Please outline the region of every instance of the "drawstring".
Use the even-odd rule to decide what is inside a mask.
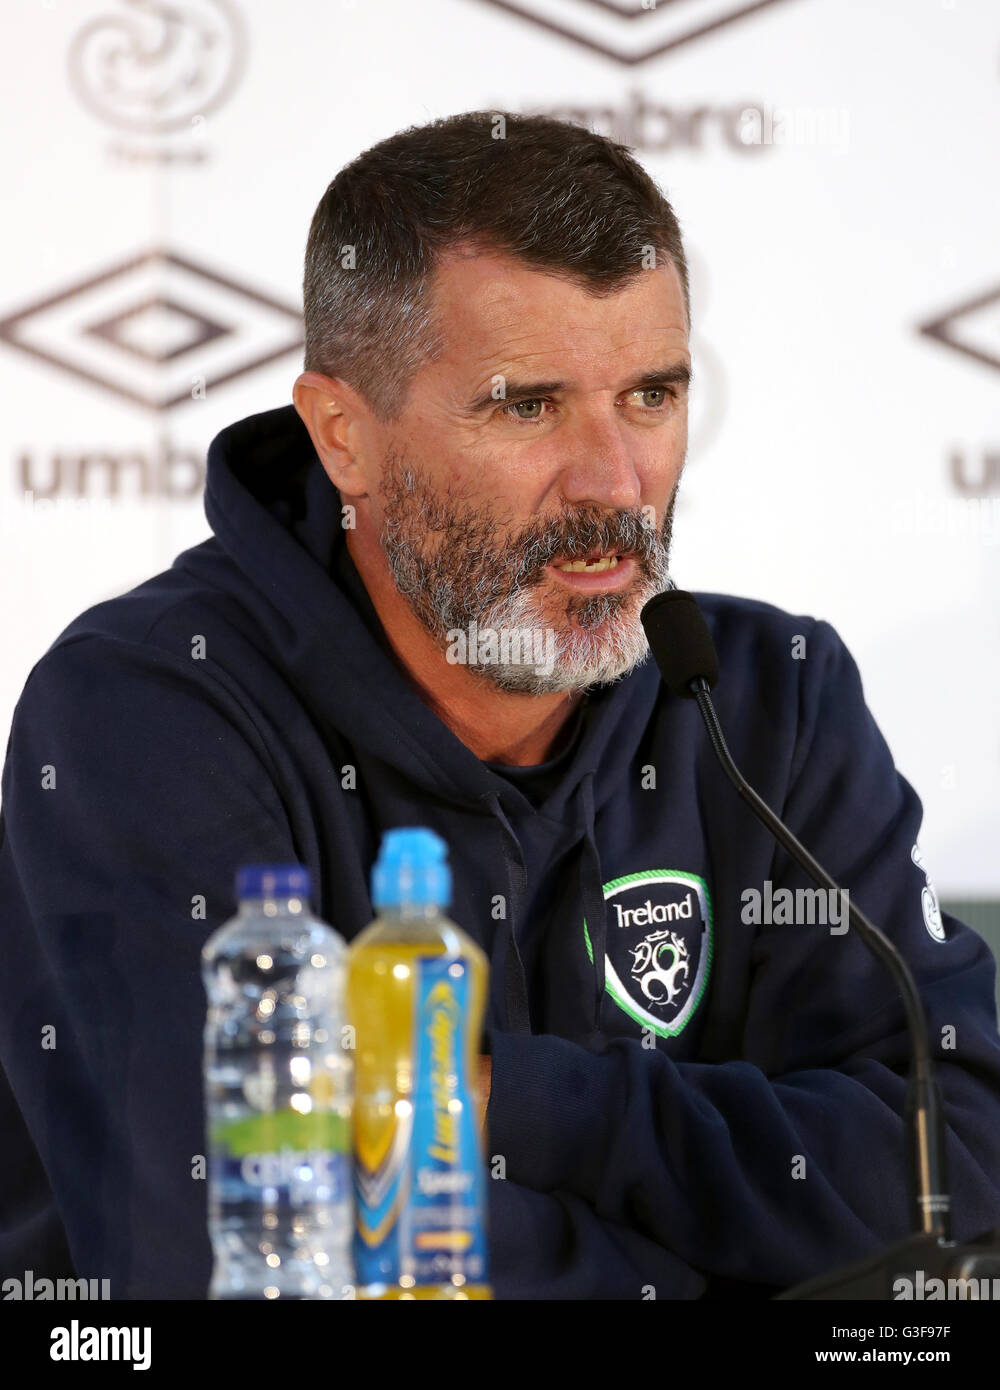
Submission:
[[[531,1024],[526,975],[516,936],[517,911],[526,889],[526,871],[519,841],[501,805],[499,792],[492,791],[483,793],[482,799],[487,801],[501,828],[501,846],[507,882],[506,910],[508,927],[504,985],[506,1014],[508,1030],[515,1033],[531,1033]]]
[[[501,829],[501,847],[507,883],[507,949],[505,957],[504,992],[508,1031],[518,1033],[531,1033],[531,1023],[526,974],[517,939],[517,916],[526,888],[526,869],[518,838],[502,807],[499,792],[490,791],[482,794],[482,800],[487,802]],[[599,855],[595,836],[593,788],[594,770],[584,772],[577,789],[577,794],[584,845],[581,880],[585,925],[589,937],[594,967],[594,1031],[600,1032],[600,1016],[606,978],[606,910]]]
[[[585,848],[583,868],[583,901],[585,922],[591,945],[595,977],[594,1030],[600,1032],[600,1016],[606,978],[605,962],[606,956],[606,907],[602,882],[600,860],[595,837],[593,789],[594,771],[586,771],[577,789],[582,808],[582,826],[585,837]]]

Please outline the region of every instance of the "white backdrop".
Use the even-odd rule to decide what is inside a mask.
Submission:
[[[832,621],[858,659],[869,703],[902,770],[925,802],[922,844],[931,878],[944,896],[1000,897],[1000,411],[1000,178],[1000,7],[988,0],[586,0],[6,0],[2,9],[0,341],[0,584],[4,595],[0,722],[5,731],[29,669],[77,612],[168,567],[177,552],[209,534],[200,503],[205,449],[216,431],[241,417],[288,402],[301,364],[301,269],[312,210],[336,171],[364,148],[403,127],[468,109],[548,112],[580,120],[631,144],[678,212],[692,267],[694,374],[691,450],[676,517],[673,574],[681,587],[743,594]]]

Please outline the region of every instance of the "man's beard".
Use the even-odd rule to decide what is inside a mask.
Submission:
[[[469,642],[467,666],[502,691],[539,695],[559,691],[576,691],[619,680],[647,658],[650,649],[639,616],[645,601],[672,586],[668,567],[676,486],[658,532],[637,509],[609,514],[596,505],[564,509],[562,515],[545,525],[526,526],[508,536],[487,505],[468,505],[449,490],[434,492],[401,454],[388,452],[382,482],[384,520],[379,539],[395,584],[427,631],[444,645],[454,644],[455,633],[477,634],[480,651],[483,633],[533,633],[535,646],[507,648],[518,652],[515,660],[476,659],[476,642]],[[602,554],[631,555],[639,574],[624,590],[590,595],[565,592],[544,573],[552,559],[580,558],[598,548]],[[545,670],[522,659],[527,652],[540,653],[544,640]]]

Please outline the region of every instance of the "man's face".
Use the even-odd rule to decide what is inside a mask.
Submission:
[[[382,547],[398,588],[427,630],[499,689],[539,694],[612,681],[631,670],[649,650],[638,615],[648,598],[667,587],[673,506],[687,448],[688,335],[679,275],[669,261],[642,272],[623,290],[604,298],[501,254],[447,257],[435,278],[435,298],[447,345],[442,356],[417,372],[402,418],[380,429],[384,470],[371,507]],[[494,652],[482,646],[487,630],[499,634]],[[469,638],[457,649],[457,632]]]

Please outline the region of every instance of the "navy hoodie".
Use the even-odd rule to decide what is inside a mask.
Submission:
[[[893,982],[830,903],[781,908],[811,884],[744,807],[716,763],[694,704],[667,693],[651,660],[620,682],[591,690],[550,762],[529,770],[481,762],[425,705],[395,659],[346,548],[340,502],[292,405],[234,423],[210,447],[204,507],[214,535],[134,590],[82,612],[33,666],[16,709],[5,760],[0,848],[0,945],[6,1006],[0,1013],[0,1277],[107,1277],[113,1298],[204,1298],[211,1272],[203,1153],[201,945],[234,910],[233,872],[245,863],[299,861],[312,871],[314,908],[350,941],[373,917],[369,877],[382,834],[394,825],[429,825],[448,842],[454,889],[450,913],[488,952],[492,982],[483,1045],[492,1052],[489,1212],[493,1283],[498,1297],[694,1298],[769,1293],[875,1251],[910,1230],[902,1116],[910,1047]],[[922,811],[866,707],[856,665],[831,625],[753,600],[698,594],[722,662],[715,702],[735,759],[753,785],[909,961],[925,1003],[945,1106],[957,1238],[1000,1224],[1000,1060],[992,956],[979,936],[939,909],[916,846]]]

